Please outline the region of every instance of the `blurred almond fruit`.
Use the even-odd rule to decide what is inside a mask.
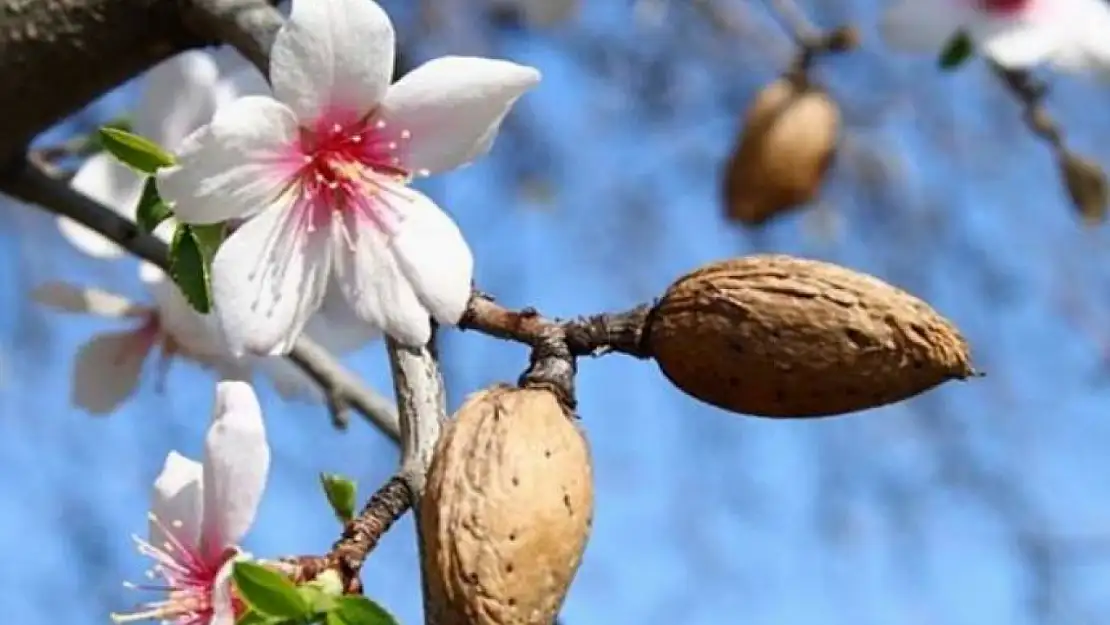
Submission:
[[[832,162],[841,121],[839,109],[834,100],[820,88],[784,76],[762,89],[746,112],[737,142],[726,165],[723,187],[725,212],[729,219],[750,226],[758,226],[780,213],[812,201],[817,196],[826,173]]]

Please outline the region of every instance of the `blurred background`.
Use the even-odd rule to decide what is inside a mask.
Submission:
[[[770,250],[823,259],[876,275],[923,298],[961,327],[986,378],[945,387],[898,405],[827,420],[777,421],[746,418],[701,405],[668,385],[653,364],[615,356],[580,363],[579,400],[595,459],[597,502],[592,538],[563,613],[563,625],[876,624],[1093,624],[1110,622],[1110,419],[1110,307],[1107,232],[1083,226],[1061,183],[1050,151],[1022,125],[1020,107],[979,60],[944,75],[933,58],[898,55],[878,41],[876,2],[817,0],[799,3],[819,27],[855,24],[864,37],[861,50],[819,60],[813,75],[835,96],[845,118],[836,158],[819,200],[753,231],[724,218],[720,179],[743,111],[758,90],[788,66],[794,45],[766,4],[757,0],[427,0],[382,2],[395,20],[406,64],[447,53],[502,57],[539,67],[544,81],[517,104],[490,156],[468,168],[421,183],[458,220],[476,253],[478,284],[509,307],[534,306],[550,316],[569,316],[627,308],[657,296],[675,277],[707,261]],[[7,201],[0,213],[0,518],[0,602],[8,620],[28,625],[101,623],[147,596],[121,588],[123,579],[139,580],[148,563],[133,550],[128,534],[145,532],[150,485],[171,448],[199,459],[212,401],[213,377],[188,363],[176,363],[161,394],[152,367],[139,393],[113,415],[96,419],[68,404],[73,357],[79,344],[118,323],[53,314],[28,302],[27,289],[50,278],[97,286],[144,299],[135,264],[92,261],[64,243],[47,213]],[[319,471],[341,472],[358,480],[363,498],[392,472],[399,454],[387,439],[357,418],[346,433],[334,430],[323,405],[286,403],[264,382],[259,387],[275,456],[269,486],[247,547],[260,557],[324,552],[340,531],[317,484]],[[452,408],[485,384],[515,379],[527,362],[524,347],[448,330],[440,342]],[[1110,166],[1109,86],[1051,74],[1050,109],[1076,151]],[[367,592],[407,623],[421,622],[415,539],[408,516],[389,533],[364,569]],[[41,140],[45,144],[90,131],[133,106],[141,78],[123,86]],[[344,360],[383,393],[390,389],[382,343],[374,343]]]

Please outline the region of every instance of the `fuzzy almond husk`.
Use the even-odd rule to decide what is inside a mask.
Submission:
[[[759,255],[711,263],[677,280],[651,313],[646,343],[666,377],[680,389],[703,402],[737,413],[768,417],[819,417],[848,413],[906,399],[951,379],[963,379],[973,375],[968,346],[958,330],[923,301],[873,277],[828,263],[780,255]]]
[[[497,386],[471,395],[444,432],[429,470],[426,490],[420,508],[424,564],[430,602],[441,625],[550,625],[557,614],[580,562],[589,535],[593,511],[592,468],[588,445],[581,431],[553,394],[546,390]]]
[[[839,107],[825,91],[814,85],[781,77],[762,89],[746,112],[737,142],[726,166],[723,188],[726,213],[729,219],[750,226],[758,226],[780,213],[810,202],[817,196],[826,173],[832,162],[841,122]]]

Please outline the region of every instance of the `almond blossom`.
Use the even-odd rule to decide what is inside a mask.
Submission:
[[[217,107],[245,94],[265,92],[267,88],[263,76],[252,66],[227,47],[214,52],[190,51],[174,56],[151,69],[144,78],[143,92],[134,111],[133,131],[171,149],[179,145],[187,135],[209,120]],[[86,159],[74,175],[70,186],[133,221],[144,181],[142,176],[107,153],[101,152]],[[108,239],[76,222],[64,217],[58,217],[58,226],[64,237],[81,251],[96,258],[113,259],[124,255],[123,249]],[[167,220],[156,231],[156,235],[168,242],[173,230],[173,220]]]
[[[155,561],[147,576],[161,583],[131,587],[165,593],[163,598],[145,604],[135,612],[111,615],[116,623],[153,620],[183,625],[232,625],[244,606],[232,593],[231,574],[233,561],[250,558],[238,545],[253,523],[267,480],[270,458],[260,406],[251,385],[240,381],[222,381],[217,384],[213,419],[206,437],[203,465],[176,452],[170,452],[153,488],[148,539],[134,537],[139,552]]]
[[[134,325],[128,330],[103,333],[86,342],[79,350],[75,362],[71,395],[72,403],[95,415],[109,414],[118,408],[138,387],[144,365],[155,349],[159,350],[157,386],[161,389],[173,359],[183,358],[215,370],[223,377],[247,378],[254,367],[262,370],[272,379],[279,394],[288,399],[306,397],[319,392],[309,379],[282,359],[243,359],[235,357],[226,348],[212,318],[198,314],[188,304],[177,288],[160,269],[148,263],[141,263],[140,278],[152,296],[153,303],[143,304],[132,302],[122,296],[93,288],[85,288],[58,282],[48,282],[35,289],[31,297],[39,303],[64,312],[93,315],[104,318],[133,320]]]
[[[937,53],[962,27],[985,54],[1001,65],[1011,69],[1026,68],[1047,62],[1061,69],[1072,71],[1092,70],[1110,76],[1110,7],[1102,0],[895,0],[882,17],[881,29],[885,40],[891,45],[907,51]]]
[[[286,353],[321,303],[332,275],[358,317],[408,345],[421,345],[431,337],[430,317],[444,324],[455,324],[463,314],[470,292],[474,259],[456,224],[426,196],[406,185],[417,175],[457,168],[488,151],[511,104],[541,79],[538,70],[505,61],[450,56],[430,61],[391,85],[394,57],[394,31],[387,14],[372,0],[293,0],[289,19],[278,32],[271,53],[270,76],[274,97],[248,96],[220,108],[210,123],[186,139],[174,167],[158,171],[158,189],[183,222],[205,224],[256,214],[222,244],[211,267],[214,312],[234,353]]]

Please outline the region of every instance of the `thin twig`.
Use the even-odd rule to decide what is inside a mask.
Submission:
[[[0,191],[29,203],[37,205],[52,213],[70,218],[108,238],[138,257],[166,270],[168,269],[168,246],[160,240],[140,230],[136,224],[51,176],[35,164],[27,161],[16,171],[5,172],[0,177]],[[354,408],[372,424],[394,440],[399,440],[400,429],[396,412],[386,399],[365,385],[324,349],[302,335],[290,354],[289,359],[319,385],[329,401],[329,405]]]
[[[298,583],[314,579],[326,570],[333,570],[338,573],[346,594],[361,593],[360,572],[368,556],[388,529],[410,509],[413,501],[412,492],[401,475],[394,475],[381,486],[370,498],[358,516],[347,523],[341,536],[328,553],[322,556],[305,556],[287,559],[286,562],[294,567],[289,573],[293,580]]]
[[[643,344],[643,336],[651,308],[647,303],[625,312],[602,314],[566,321],[547,319],[532,307],[517,311],[504,308],[482,293],[474,292],[471,297],[467,310],[459,324],[460,329],[478,331],[484,334],[505,340],[510,340],[531,346],[536,346],[552,328],[557,328],[566,341],[568,349],[573,356],[599,355],[610,352],[616,352],[640,358],[648,358],[649,354]]]

